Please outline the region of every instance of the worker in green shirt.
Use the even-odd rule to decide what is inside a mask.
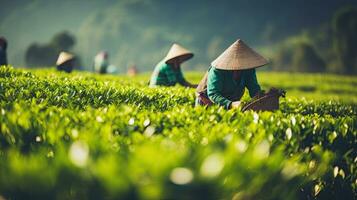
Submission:
[[[183,86],[188,87],[197,87],[197,85],[192,84],[185,80],[180,67],[183,62],[188,60],[193,57],[193,53],[192,53],[178,44],[173,44],[171,48],[165,58],[157,64],[151,77],[150,83],[150,87],[159,86],[173,86],[177,84],[177,83]]]
[[[246,87],[247,88],[251,97],[253,97],[261,91],[261,88],[257,80],[255,68],[266,65],[269,62],[263,57],[247,46],[243,41],[238,39],[215,60],[211,64],[211,66],[198,86],[196,92],[197,96],[196,105],[206,105],[217,104],[227,109],[240,107],[241,102],[240,100],[243,95]]]

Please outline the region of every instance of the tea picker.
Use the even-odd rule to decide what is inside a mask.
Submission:
[[[172,46],[164,59],[157,64],[152,74],[151,79],[149,83],[150,87],[161,86],[173,86],[177,84],[187,87],[195,87],[198,85],[191,84],[185,79],[181,70],[181,64],[186,61],[192,58],[194,54],[188,50],[181,46],[175,43]]]
[[[75,56],[73,54],[66,52],[61,52],[56,62],[56,67],[58,71],[64,71],[68,73],[72,72],[73,69],[75,64]]]
[[[265,58],[256,52],[247,45],[242,40],[238,39],[217,58],[211,63],[211,66],[199,84],[196,90],[196,105],[208,105],[216,104],[228,109],[241,107],[242,103],[240,101],[244,93],[245,89],[248,89],[251,98],[263,94],[256,75],[256,68],[266,65],[268,62]],[[259,110],[259,108],[273,110],[276,108],[276,97],[278,97],[280,93],[273,89],[261,97],[266,96],[266,97],[260,99],[256,102],[249,106],[244,108],[244,110],[253,109]],[[268,106],[270,103],[274,103],[274,106]]]

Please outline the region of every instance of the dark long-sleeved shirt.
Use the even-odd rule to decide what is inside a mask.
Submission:
[[[257,94],[261,89],[260,85],[258,83],[255,69],[242,70],[239,78],[235,81],[234,75],[234,71],[228,70],[222,70],[211,67],[208,73],[207,88],[207,93],[210,100],[215,103],[228,109],[231,107],[231,102],[240,100],[244,93],[245,88],[247,88],[251,97]]]
[[[7,64],[7,59],[6,50],[4,49],[0,46],[0,66],[3,65],[7,65],[8,63]]]

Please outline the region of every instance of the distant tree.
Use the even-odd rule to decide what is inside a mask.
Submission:
[[[281,45],[278,49],[276,53],[273,58],[273,60],[272,69],[278,71],[289,71],[290,69],[291,63],[293,51],[294,50],[290,47],[292,46],[285,45]]]
[[[68,33],[69,32],[64,31],[55,35],[49,43],[44,45],[41,45],[34,43],[29,46],[25,54],[25,59],[27,67],[49,66],[53,66],[55,63],[57,59],[58,54],[62,51],[70,51],[75,44],[75,37]],[[79,58],[78,61],[79,63]]]
[[[49,66],[53,66],[58,54],[56,50],[50,46],[46,45],[39,45],[35,43],[29,46],[25,54],[25,58],[26,64],[28,67]]]
[[[337,65],[335,71],[339,73],[349,74],[354,73],[352,74],[357,74],[357,18],[357,7],[348,7],[340,10],[335,14],[332,21],[333,37],[333,49],[335,54],[337,58]]]
[[[64,31],[64,32],[59,33],[54,36],[51,41],[51,45],[53,45],[53,47],[60,51],[68,51],[74,46],[76,41],[75,42],[75,37],[68,33],[69,32]]]
[[[310,44],[303,42],[301,42],[294,47],[294,51],[292,56],[291,65],[293,71],[308,72],[324,72],[326,69],[326,65],[325,63]]]
[[[311,44],[305,41],[295,41],[293,42],[284,44],[280,46],[278,50],[273,59],[273,70],[285,71],[306,72],[322,72],[326,71],[326,65],[322,58],[319,56]]]
[[[268,45],[272,45],[274,41],[276,38],[277,34],[277,30],[275,26],[273,25],[275,24],[270,23],[268,24],[267,24],[265,28],[262,32],[261,35],[261,39],[263,43]]]

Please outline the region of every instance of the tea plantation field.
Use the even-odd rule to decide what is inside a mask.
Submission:
[[[347,76],[258,72],[258,79],[264,90],[274,86],[287,90],[287,97],[281,100],[279,111],[258,113],[250,111],[242,113],[238,110],[227,110],[217,107],[194,107],[194,89],[188,89],[178,86],[171,88],[148,88],[149,73],[132,78],[110,75],[103,76],[80,72],[70,74],[60,73],[53,70],[21,70],[2,66],[0,70],[0,199],[194,199],[334,199],[357,199],[357,78]],[[186,73],[189,81],[198,83],[203,73]],[[247,93],[242,99],[249,100]]]

